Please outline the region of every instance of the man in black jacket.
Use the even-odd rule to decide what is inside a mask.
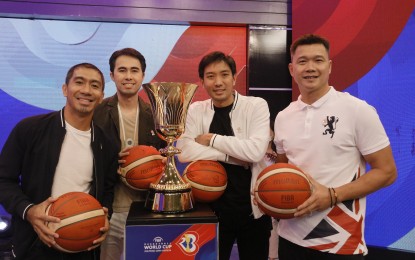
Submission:
[[[92,118],[95,107],[103,100],[104,78],[102,72],[94,65],[87,63],[82,63],[74,66],[68,71],[65,83],[61,88],[66,99],[66,105],[62,110],[43,115],[35,116],[24,119],[16,125],[10,134],[0,155],[0,202],[12,216],[13,232],[12,242],[13,246],[13,253],[16,259],[67,259],[86,260],[99,259],[99,246],[106,236],[109,226],[108,220],[101,229],[102,236],[93,242],[88,251],[70,254],[61,252],[53,248],[57,235],[45,225],[45,222],[57,222],[61,220],[46,215],[45,210],[58,196],[71,191],[79,191],[91,194],[103,205],[104,211],[111,215],[113,196],[113,189],[116,178],[117,162],[117,151],[113,144],[105,137],[103,131],[94,125]]]

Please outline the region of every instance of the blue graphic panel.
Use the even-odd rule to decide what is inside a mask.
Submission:
[[[366,101],[376,108],[390,139],[398,171],[398,178],[394,184],[373,194],[368,197],[368,202],[366,226],[366,241],[368,245],[387,247],[411,251],[415,251],[415,203],[410,199],[415,192],[415,115],[414,109],[415,99],[415,18],[413,14],[399,37],[393,46],[378,64],[366,75],[346,90],[344,90]]]
[[[171,224],[149,225],[127,225],[125,237],[125,253],[126,259],[152,259],[156,260],[175,259],[204,260],[216,260],[218,251],[217,224],[209,223],[199,224]]]
[[[0,89],[21,101],[44,109],[57,110],[61,108],[65,101],[61,91],[61,87],[67,71],[72,65],[82,62],[90,62],[98,66],[103,72],[106,79],[106,96],[112,95],[115,91],[115,87],[109,76],[109,70],[108,59],[113,51],[125,47],[137,48],[146,57],[151,57],[146,70],[146,78],[149,82],[160,69],[176,43],[188,26],[110,23],[35,20],[19,19],[8,19],[2,18],[0,22],[0,34],[8,36],[0,38],[0,67],[2,74],[0,81]]]

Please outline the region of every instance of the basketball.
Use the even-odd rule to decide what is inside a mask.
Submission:
[[[195,200],[196,201],[208,203],[217,200],[224,192],[226,188],[227,184],[227,175],[225,169],[219,162],[216,161],[202,160],[191,162],[185,169],[183,175],[184,180],[191,184],[192,188],[192,193]]]
[[[311,184],[302,170],[295,166],[287,163],[276,163],[265,168],[259,175],[255,185],[254,194],[259,207],[264,213],[275,218],[282,219],[294,218],[295,209],[311,196]]]
[[[89,194],[81,192],[70,192],[60,196],[57,200],[49,205],[46,210],[46,215],[57,217],[61,219],[60,223],[47,222],[46,225],[55,232],[59,234],[59,238],[55,238],[56,243],[54,247],[63,252],[74,253],[84,251],[93,245],[93,241],[99,238],[102,234],[100,228],[104,227],[106,215],[99,202]]]
[[[151,146],[139,145],[132,147],[129,151],[129,155],[122,158],[126,161],[121,167],[121,180],[129,187],[136,190],[148,190],[151,183],[155,182],[159,177],[163,171],[164,165],[162,162],[163,157],[157,149]]]

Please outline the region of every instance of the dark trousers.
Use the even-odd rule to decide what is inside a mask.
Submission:
[[[65,253],[57,250],[52,247],[50,248],[45,245],[38,238],[29,251],[24,257],[18,259],[31,260],[87,260],[99,260],[99,248],[91,251],[87,251],[76,253]]]
[[[253,215],[243,215],[234,213],[232,214],[219,214],[219,260],[228,260],[230,257],[234,242],[237,242],[239,258],[241,260],[268,260],[269,242],[270,232],[272,228],[271,217],[263,215],[260,219],[254,219]]]
[[[278,249],[279,260],[364,260],[364,256],[362,254],[356,255],[342,255],[329,253],[307,248],[306,247],[302,247],[287,240],[279,236],[279,251]]]

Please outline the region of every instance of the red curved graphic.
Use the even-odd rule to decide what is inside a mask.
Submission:
[[[246,41],[246,27],[240,27],[204,26],[190,26],[183,34],[177,42],[160,70],[152,80],[157,82],[172,81],[195,83],[200,85],[200,81],[198,75],[198,65],[202,57],[212,51],[221,51],[232,56],[235,60],[239,76],[236,82],[235,89],[242,94],[246,95]],[[200,86],[194,97],[193,101],[207,99],[208,97],[204,89]],[[147,99],[145,94],[140,93],[143,98]]]
[[[337,90],[343,90],[353,84],[374,67],[387,52],[399,36],[415,6],[415,1],[402,1],[397,4],[393,1],[367,0],[369,1],[333,1],[317,0],[311,1],[297,0],[293,0],[293,40],[305,33],[316,33],[328,38],[331,43],[331,58],[333,61],[333,68],[331,76],[331,84],[335,86]],[[293,99],[296,99],[299,93],[297,87],[293,87]]]
[[[201,247],[213,239],[215,239],[216,233],[216,224],[194,224],[188,229],[171,242],[172,247],[170,252],[164,252],[159,255],[158,260],[170,260],[174,259],[189,260],[194,260],[196,254],[188,255],[190,254],[184,254],[181,248],[176,243],[181,240],[182,236],[186,233],[194,233],[198,234],[198,241],[196,241],[197,245],[200,250]]]

